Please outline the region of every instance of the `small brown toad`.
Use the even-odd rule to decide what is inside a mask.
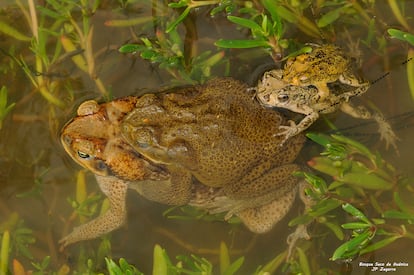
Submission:
[[[333,45],[328,44],[324,45],[313,45],[312,51],[309,53],[305,53],[288,59],[283,70],[282,78],[285,83],[297,86],[315,86],[318,91],[319,97],[323,100],[330,96],[330,92],[327,84],[339,80],[341,83],[355,87],[365,86],[369,83],[361,83],[353,73],[350,58],[348,58],[340,48]]]
[[[291,120],[289,126],[280,126],[280,131],[277,135],[284,135],[286,140],[302,132],[312,125],[319,117],[319,114],[326,114],[334,112],[340,109],[342,111],[353,117],[361,119],[374,119],[378,125],[381,140],[385,140],[387,149],[391,144],[398,153],[396,142],[398,139],[396,135],[389,124],[379,112],[372,113],[362,106],[353,106],[349,101],[350,98],[361,95],[367,91],[369,87],[369,83],[360,86],[343,92],[338,92],[334,91],[326,98],[322,100],[319,95],[318,90],[312,86],[304,87],[285,84],[282,78],[283,71],[277,69],[265,73],[262,80],[258,84],[256,97],[263,106],[270,107],[275,107],[287,109],[291,111],[305,115],[305,117],[297,124]]]

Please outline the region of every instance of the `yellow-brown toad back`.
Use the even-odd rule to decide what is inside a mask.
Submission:
[[[298,56],[289,58],[285,65],[283,72],[283,79],[286,83],[298,86],[308,86],[313,85],[318,89],[321,99],[327,98],[330,94],[327,84],[338,80],[345,84],[357,87],[361,85],[358,79],[352,72],[351,64],[350,60],[339,47],[327,44],[329,45],[314,46],[312,52],[299,55]]]

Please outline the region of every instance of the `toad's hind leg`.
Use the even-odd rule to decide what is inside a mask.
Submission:
[[[296,170],[295,164],[289,167],[293,169],[286,170],[287,174],[283,176],[284,180],[276,178],[272,176],[263,178],[266,180],[273,180],[266,183],[264,181],[262,185],[271,184],[273,191],[264,186],[260,187],[256,190],[251,186],[250,196],[243,198],[236,198],[225,195],[222,189],[219,194],[209,201],[203,201],[200,203],[195,199],[190,202],[191,205],[207,210],[211,214],[227,212],[225,216],[226,221],[234,215],[238,216],[242,221],[252,232],[261,233],[267,232],[287,214],[293,203],[297,192],[298,180],[295,176],[291,175],[292,171]],[[281,172],[278,168],[275,168],[278,174]],[[262,195],[255,194],[255,192],[259,193]],[[272,185],[279,185],[276,187]],[[258,190],[262,188],[261,192]]]
[[[135,190],[142,196],[149,200],[154,201],[165,204],[172,205],[183,205],[188,203],[191,195],[192,177],[189,173],[180,171],[174,168],[170,168],[171,177],[166,180],[147,180],[135,182],[131,182],[128,187]]]
[[[104,177],[96,175],[97,180],[102,191],[108,198],[110,203],[110,208],[102,215],[85,224],[75,227],[71,233],[59,241],[63,248],[68,245],[83,240],[92,239],[103,235],[121,226],[125,222],[126,216],[126,195],[128,187],[127,183],[114,177]]]
[[[297,190],[297,188],[293,188],[286,191],[283,195],[276,198],[271,202],[262,206],[254,208],[246,209],[236,214],[242,221],[247,228],[251,231],[257,233],[265,233],[272,229],[288,212],[292,206],[294,202]]]
[[[361,83],[355,75],[349,72],[345,72],[341,74],[338,79],[341,83],[355,87],[357,87],[368,84],[369,87],[369,82],[363,82]]]
[[[378,125],[378,131],[380,135],[380,140],[384,140],[386,144],[387,151],[390,145],[393,147],[397,154],[399,154],[398,149],[396,143],[399,139],[393,130],[391,126],[385,119],[381,113],[377,112],[372,113],[368,111],[365,107],[361,106],[354,107],[354,106],[347,102],[346,102],[341,105],[341,110],[346,113],[356,118],[363,119],[373,119]]]
[[[233,201],[230,207],[219,212],[228,211],[226,218],[239,213],[246,209],[258,207],[280,199],[295,189],[298,181],[297,177],[293,176],[292,173],[300,170],[299,166],[295,164],[289,164],[273,168],[260,176],[256,173],[261,173],[256,170],[252,170],[250,174],[245,176],[242,181],[223,187],[223,191],[228,197],[228,201]]]

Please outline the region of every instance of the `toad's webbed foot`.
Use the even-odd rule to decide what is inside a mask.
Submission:
[[[371,112],[363,106],[359,106],[355,107],[350,104],[350,103],[342,103],[341,110],[350,115],[357,118],[364,119],[373,119],[378,125],[378,131],[380,135],[380,140],[384,140],[386,144],[386,148],[388,151],[390,144],[399,155],[396,143],[399,139],[396,135],[392,129],[390,124],[388,123],[380,112]]]
[[[290,126],[285,126],[283,125],[278,128],[282,131],[276,134],[278,136],[284,136],[284,139],[281,141],[279,146],[283,146],[284,143],[290,138],[298,134],[304,130],[307,129],[300,126],[300,123],[298,126],[294,121],[290,120],[288,121]]]
[[[392,130],[391,126],[385,119],[381,113],[375,112],[372,117],[377,123],[379,128],[378,131],[380,135],[380,140],[384,140],[386,144],[386,147],[387,151],[390,145],[391,145],[397,153],[398,155],[399,153],[396,143],[399,139],[396,135],[394,131]]]
[[[83,240],[93,239],[108,233],[124,224],[126,217],[126,195],[128,187],[127,183],[123,182],[123,181],[113,177],[96,176],[97,180],[102,191],[108,198],[110,202],[110,208],[102,215],[85,224],[75,227],[71,233],[60,240],[61,250],[70,244]]]

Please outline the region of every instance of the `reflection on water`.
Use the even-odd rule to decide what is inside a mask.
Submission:
[[[24,226],[33,230],[37,243],[29,245],[31,253],[38,262],[47,255],[51,255],[51,265],[57,268],[78,252],[79,246],[70,247],[65,253],[58,252],[57,242],[76,224],[77,220],[64,224],[73,211],[66,198],[75,196],[76,173],[80,168],[70,160],[59,143],[59,131],[63,125],[74,113],[75,108],[85,99],[103,97],[97,91],[94,80],[78,69],[68,57],[54,68],[51,78],[60,80],[58,93],[65,103],[65,108],[52,108],[35,90],[32,84],[16,64],[13,69],[2,69],[1,82],[9,88],[9,101],[17,103],[11,114],[5,120],[0,135],[0,223],[13,222],[15,212],[24,222]],[[243,255],[247,258],[242,270],[250,271],[270,260],[286,248],[286,236],[294,230],[287,226],[288,221],[300,214],[302,207],[299,202],[275,229],[264,235],[255,235],[243,227],[216,222],[168,220],[161,215],[168,207],[142,199],[133,191],[128,196],[128,225],[111,234],[112,257],[123,257],[148,274],[152,267],[152,251],[155,244],[160,244],[172,255],[193,253],[205,256],[215,264],[218,260],[218,251],[221,240],[229,245],[233,259]],[[385,54],[367,50],[362,53],[362,75],[372,82],[378,79],[363,97],[355,99],[366,104],[374,104],[389,120],[400,139],[398,143],[401,155],[397,155],[392,150],[386,151],[378,136],[375,123],[356,120],[340,112],[327,116],[342,133],[380,151],[382,155],[404,174],[412,174],[414,122],[413,104],[407,84],[407,75],[404,62],[406,58],[406,45],[396,41],[386,41],[390,44],[384,49]],[[104,26],[105,20],[125,17],[108,9],[96,11],[92,23],[94,27],[93,47],[96,54],[96,72],[115,98],[171,84],[171,76],[156,65],[118,53],[117,48],[126,41],[132,40],[129,28],[116,28]],[[215,50],[214,41],[221,37],[232,38],[236,36],[243,38],[244,34],[238,31],[222,17],[211,19],[207,16],[199,15],[196,26],[199,39],[196,50],[201,52],[207,49]],[[229,73],[236,78],[247,81],[251,74],[259,65],[273,62],[267,55],[256,56],[255,50],[235,50],[226,52],[234,62]],[[407,262],[414,266],[411,241],[397,243],[366,260],[371,262],[380,261],[390,261]],[[321,247],[320,261],[338,271],[343,270],[344,265],[327,261],[339,242],[331,235],[332,247]],[[15,50],[26,56],[32,70],[35,62],[26,42],[15,44]],[[309,157],[318,153],[320,148],[314,144],[308,143],[299,160],[304,164]],[[88,192],[100,194],[94,179],[88,174],[87,183]],[[151,15],[151,7],[144,5],[137,11],[129,11],[136,16]],[[366,270],[359,267],[357,261],[347,269],[348,274],[363,274]],[[349,30],[354,41],[365,39],[365,34],[356,28]],[[313,127],[313,131],[330,132],[321,118]],[[138,27],[131,29],[139,36],[143,35],[154,36],[150,27],[142,31]],[[379,18],[391,20],[382,24],[396,25],[393,17],[379,14]],[[298,34],[299,42],[319,42]],[[406,14],[414,10],[414,2],[407,1]],[[3,40],[0,46],[7,50],[12,42]],[[2,54],[2,63],[11,63],[10,57]],[[98,246],[100,240],[88,241],[87,246]],[[66,86],[70,86],[71,93],[59,93]],[[290,28],[291,37],[295,38],[298,32]],[[31,262],[23,257],[21,261],[29,267]],[[246,56],[250,55],[255,57],[246,62]],[[345,46],[348,41],[335,41]],[[407,274],[402,268],[398,274]]]

